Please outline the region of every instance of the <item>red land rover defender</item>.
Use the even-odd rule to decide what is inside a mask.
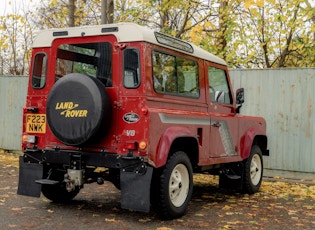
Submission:
[[[243,116],[239,114],[239,109],[244,101],[244,90],[240,89],[233,93],[226,62],[219,58],[187,42],[129,23],[116,24],[51,30],[40,33],[34,41],[26,105],[23,110],[23,148],[24,154],[20,159],[20,168],[18,194],[39,197],[41,192],[46,198],[56,202],[63,202],[73,199],[86,183],[110,181],[121,190],[121,204],[122,208],[148,212],[152,205],[162,218],[172,219],[184,215],[191,197],[193,188],[193,173],[208,173],[219,175],[219,185],[226,188],[241,189],[249,193],[258,192],[262,181],[263,169],[262,155],[268,155],[265,119],[258,117]]]

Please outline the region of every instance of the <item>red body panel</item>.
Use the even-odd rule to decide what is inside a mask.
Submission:
[[[79,148],[95,152],[104,151],[124,155],[131,151],[126,149],[128,143],[135,143],[146,142],[146,148],[140,150],[138,147],[132,151],[133,155],[143,155],[147,156],[146,160],[154,167],[161,167],[166,163],[171,147],[175,140],[182,138],[189,138],[198,147],[192,154],[198,159],[197,166],[202,166],[240,161],[248,157],[253,141],[257,135],[265,136],[266,123],[262,118],[241,116],[236,113],[236,105],[235,98],[232,92],[232,103],[228,105],[211,102],[209,95],[209,84],[207,78],[207,66],[214,66],[228,72],[227,67],[200,59],[172,50],[145,42],[134,42],[117,45],[117,38],[113,35],[89,37],[87,42],[99,42],[103,41],[110,42],[113,48],[112,53],[112,64],[113,86],[106,89],[110,97],[112,108],[111,124],[108,133],[96,142]],[[182,97],[156,93],[153,87],[152,66],[152,50],[157,50],[170,54],[188,58],[198,63],[199,81],[199,98]],[[37,114],[45,114],[48,95],[55,82],[56,52],[58,45],[65,43],[83,43],[87,41],[86,37],[64,38],[56,39],[50,48],[34,48],[32,56],[40,52],[46,53],[48,58],[48,64],[46,85],[41,89],[35,89],[31,87],[31,76],[30,79],[23,119],[23,134],[31,134],[26,132],[26,115],[33,113],[26,109],[33,106],[38,108]],[[131,47],[138,48],[140,56],[140,66],[141,84],[136,88],[129,89],[123,86],[122,80],[123,50]],[[46,122],[46,133],[36,133],[37,141],[36,147],[40,149],[58,148],[63,149],[78,149],[78,147],[65,145],[55,137]],[[23,148],[29,148],[34,146],[23,142]],[[228,82],[230,88],[232,83]],[[29,73],[32,73],[32,66]]]

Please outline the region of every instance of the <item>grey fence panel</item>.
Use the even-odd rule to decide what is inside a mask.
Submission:
[[[267,133],[269,141],[270,156],[264,159],[266,168],[284,170],[307,172],[315,172],[315,107],[314,103],[315,97],[315,69],[309,68],[307,69],[282,69],[260,70],[231,70],[231,79],[235,89],[241,87],[245,88],[245,103],[241,110],[241,114],[247,115],[262,116],[267,120]]]
[[[0,148],[12,150],[21,150],[22,123],[22,114],[23,106],[25,105],[28,80],[28,77],[14,76],[0,76]]]

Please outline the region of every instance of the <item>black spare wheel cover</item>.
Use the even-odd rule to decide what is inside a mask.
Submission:
[[[97,134],[100,129],[109,125],[111,112],[110,109],[110,100],[104,85],[97,79],[78,73],[73,73],[64,76],[56,82],[48,96],[46,112],[48,124],[55,137],[65,144],[75,146],[84,144]],[[101,133],[106,132],[103,129]]]

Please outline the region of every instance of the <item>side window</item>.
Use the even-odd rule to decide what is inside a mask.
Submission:
[[[194,61],[189,59],[183,58],[178,57],[176,62],[177,64],[177,70],[178,86],[179,94],[184,95],[195,97],[199,97],[199,75],[198,66],[197,62]]]
[[[210,96],[210,100],[213,102],[217,102],[223,104],[232,104],[231,94],[228,83],[226,75],[226,73],[224,70],[213,67],[209,67],[208,70],[208,77],[210,89],[209,88]]]
[[[58,47],[55,74],[57,80],[67,74],[74,73],[80,73],[92,77],[99,79],[105,86],[110,87],[112,86],[112,48],[110,43],[104,42],[102,43],[95,43],[73,44],[63,44]]]
[[[182,57],[178,57],[171,55],[154,51],[152,55],[153,65],[153,82],[155,91],[159,93],[170,94],[182,96],[193,97],[199,97],[199,82],[198,65],[195,61]]]
[[[156,92],[165,93],[176,93],[177,83],[175,80],[175,57],[170,55],[165,54],[156,52],[153,52],[153,72],[154,88]]]
[[[131,49],[126,49],[124,50],[123,59],[124,66],[123,73],[123,83],[126,88],[137,88],[140,84],[140,78],[139,59],[139,52],[137,49],[133,48]]]
[[[47,61],[47,57],[45,53],[37,53],[34,58],[34,62],[32,76],[32,87],[35,88],[42,88],[45,86],[46,80]]]

